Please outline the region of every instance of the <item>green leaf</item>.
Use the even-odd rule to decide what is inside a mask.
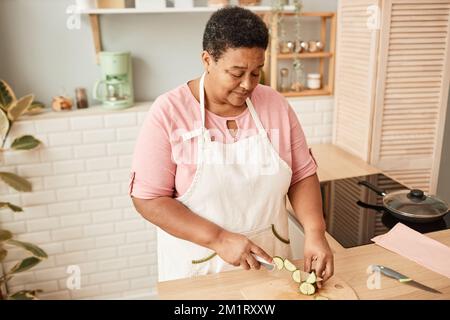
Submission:
[[[15,139],[11,145],[11,148],[15,150],[29,150],[34,148],[40,145],[41,141],[37,139],[30,135],[25,135],[23,136]]]
[[[21,98],[14,104],[8,108],[8,118],[12,121],[14,121],[20,117],[28,108],[31,104],[34,98],[34,94],[30,94]]]
[[[8,240],[12,238],[12,233],[10,231],[6,230],[4,230],[0,229],[0,241],[4,241]]]
[[[40,259],[40,260],[45,259],[48,257],[44,250],[43,250],[39,247],[33,244],[16,240],[11,239],[7,241],[8,244],[17,246],[22,248],[28,251],[33,254],[33,256]]]
[[[6,207],[13,211],[14,212],[23,212],[23,210],[22,208],[12,204],[8,202],[0,202],[0,209],[2,209]]]
[[[30,182],[23,178],[13,173],[7,172],[0,172],[0,180],[1,180],[13,188],[18,191],[29,192],[32,190],[32,186]]]
[[[6,113],[1,108],[0,111],[0,139],[4,139],[8,133],[11,125],[10,121],[8,118]]]
[[[41,262],[42,260],[38,258],[34,257],[28,257],[15,265],[8,273],[9,274],[15,274],[26,271],[30,269]]]
[[[16,100],[16,97],[13,91],[9,85],[4,80],[0,80],[0,104],[4,110],[7,110],[12,102]]]
[[[0,262],[2,262],[5,258],[6,257],[8,252],[6,252],[8,251],[2,248],[0,248]]]
[[[11,300],[35,300],[38,298],[36,297],[37,293],[39,293],[43,291],[41,290],[23,290],[10,295],[9,295],[8,299]]]
[[[45,108],[46,106],[43,102],[35,100],[34,102],[33,100],[33,102],[29,108],[29,109],[38,108]]]
[[[26,111],[26,114],[31,115],[37,114],[42,112],[46,108],[45,104],[39,101],[34,101],[28,108]]]

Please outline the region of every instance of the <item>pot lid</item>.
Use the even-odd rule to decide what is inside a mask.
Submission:
[[[389,209],[404,215],[409,215],[415,217],[428,217],[441,216],[448,212],[448,206],[446,202],[436,197],[425,194],[422,190],[416,189],[410,190],[401,190],[392,192],[386,195],[383,200],[384,205]]]

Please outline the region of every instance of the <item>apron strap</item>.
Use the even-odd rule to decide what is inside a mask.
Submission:
[[[251,101],[250,98],[248,98],[246,99],[247,107],[248,107],[252,117],[258,130],[259,134],[261,134],[267,136],[267,133],[264,128],[259,118]]]
[[[205,117],[205,99],[204,82],[206,73],[205,71],[201,77],[199,87],[199,93],[201,118],[201,127],[203,132],[204,132],[206,128]]]
[[[201,118],[201,138],[198,139],[199,143],[199,146],[201,146],[205,143],[207,143],[211,141],[210,133],[209,132],[206,128],[205,113],[205,97],[204,82],[206,74],[206,72],[204,72],[200,80],[199,89],[200,106]]]
[[[205,96],[204,83],[206,72],[204,72],[200,80],[199,89],[200,106],[201,118],[202,123],[201,124],[201,129],[203,138],[198,141],[210,138],[209,137],[209,133],[206,129],[205,114]],[[246,98],[247,107],[248,107],[260,135],[261,134],[267,136],[267,132],[265,130],[260,120],[250,99],[251,98]]]

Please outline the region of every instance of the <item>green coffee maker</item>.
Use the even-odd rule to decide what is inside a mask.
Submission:
[[[127,108],[133,105],[134,99],[132,77],[132,69],[131,56],[130,52],[107,52],[103,51],[99,53],[99,57],[101,70],[101,80],[96,81],[93,92],[94,99],[102,102],[102,106],[107,109],[122,109]]]

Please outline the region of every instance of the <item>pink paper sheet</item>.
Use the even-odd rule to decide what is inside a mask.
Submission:
[[[396,253],[417,263],[433,271],[450,278],[450,247],[447,246],[420,233],[408,227],[401,223],[397,223],[388,233],[370,239],[376,243],[376,244]]]

